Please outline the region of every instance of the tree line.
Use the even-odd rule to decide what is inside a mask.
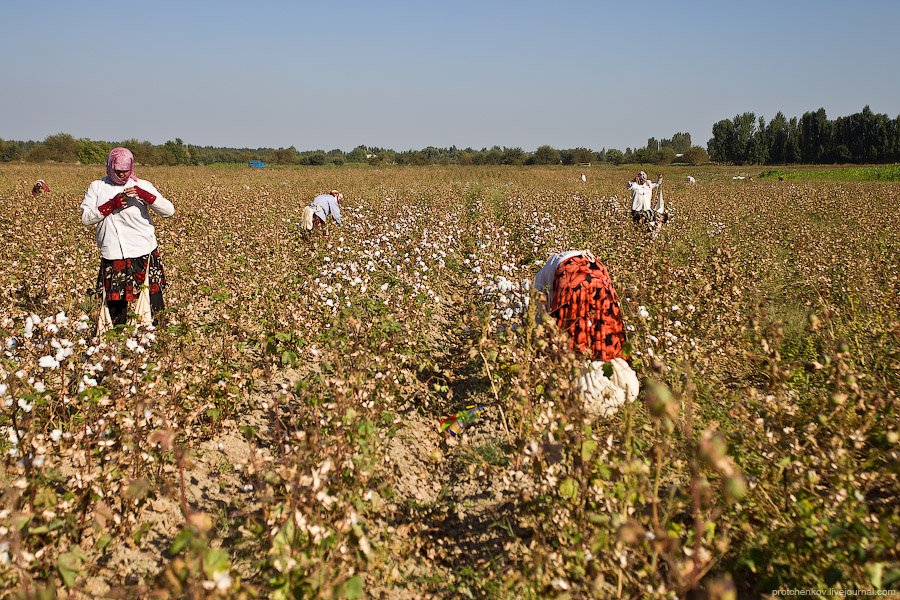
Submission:
[[[824,108],[788,119],[780,110],[769,123],[749,111],[715,123],[706,148],[692,144],[690,133],[679,132],[667,139],[650,138],[645,147],[594,151],[588,148],[558,149],[544,144],[531,153],[518,147],[464,148],[431,146],[418,150],[396,151],[392,149],[360,145],[347,153],[339,149],[299,151],[295,148],[229,148],[186,144],[179,138],[159,145],[133,139],[112,142],[78,139],[64,133],[49,136],[43,141],[0,141],[0,162],[16,161],[103,164],[110,149],[116,146],[127,146],[142,165],[206,165],[220,163],[246,163],[252,159],[279,165],[395,164],[400,165],[530,165],[606,163],[613,164],[702,164],[709,161],[733,164],[787,164],[860,163],[871,164],[900,162],[900,116],[890,119],[887,115],[873,113],[868,105],[859,113],[829,121]]]
[[[768,124],[761,115],[758,119],[753,112],[745,112],[730,119],[723,119],[713,125],[712,134],[707,146],[710,159],[715,162],[738,164],[813,164],[836,163],[874,164],[900,162],[900,115],[892,120],[885,114],[874,114],[868,105],[861,112],[831,120],[828,119],[824,107],[788,120],[780,110]]]
[[[464,148],[442,148],[430,146],[420,150],[396,151],[392,149],[360,145],[347,153],[339,149],[299,151],[295,148],[228,148],[186,144],[179,138],[160,145],[134,139],[112,142],[77,139],[66,132],[49,136],[43,141],[6,141],[0,138],[0,163],[13,161],[103,164],[111,147],[126,146],[134,153],[137,162],[143,165],[205,165],[221,163],[245,163],[254,160],[280,165],[339,165],[356,163],[410,165],[532,165],[606,163],[616,164],[635,163],[669,164],[678,160],[692,164],[701,164],[709,160],[705,149],[691,145],[690,134],[678,132],[670,139],[651,138],[644,148],[628,148],[624,151],[612,148],[595,151],[587,148],[559,149],[544,144],[531,153],[518,147]]]

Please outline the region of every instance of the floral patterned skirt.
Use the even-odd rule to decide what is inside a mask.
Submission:
[[[130,302],[138,299],[140,292],[140,288],[147,279],[151,296],[161,293],[166,286],[165,270],[157,247],[147,256],[114,260],[102,258],[97,280],[96,289],[99,296],[105,292],[107,301],[125,300]],[[149,255],[149,265],[146,263]]]

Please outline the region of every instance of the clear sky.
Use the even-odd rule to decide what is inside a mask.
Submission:
[[[748,111],[770,120],[780,109],[789,118],[824,107],[829,118],[853,114],[868,104],[875,113],[900,114],[900,34],[900,0],[609,1],[451,0],[331,0],[314,2],[277,0],[146,0],[111,2],[68,0],[0,0],[0,139],[37,141],[58,133],[108,142],[134,138],[158,144],[178,138],[195,145],[349,150],[360,144],[404,150],[434,146],[483,147],[496,145],[534,150],[537,146],[607,148],[643,147],[649,137],[669,138],[676,132],[689,132],[695,144],[706,146],[714,122]]]

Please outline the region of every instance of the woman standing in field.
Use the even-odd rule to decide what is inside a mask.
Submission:
[[[586,371],[574,384],[585,400],[585,412],[591,416],[608,416],[614,413],[622,403],[635,399],[639,388],[637,379],[625,356],[625,329],[618,301],[607,268],[587,250],[574,250],[553,255],[536,275],[535,288],[547,295],[546,307],[551,316],[556,318],[557,327],[569,335],[569,348],[587,357]]]
[[[151,311],[154,316],[164,308],[163,291],[166,285],[165,273],[158,249],[154,226],[150,214],[150,210],[163,217],[174,215],[174,206],[148,181],[137,178],[134,172],[134,156],[128,148],[116,147],[109,152],[105,178],[90,183],[81,206],[81,219],[85,226],[95,225],[97,243],[101,252],[101,261],[97,283],[97,292],[105,299],[113,325],[126,323],[128,302],[137,299],[142,285],[148,285]]]
[[[659,175],[656,182],[652,182],[648,180],[647,175],[644,171],[640,171],[635,177],[626,184],[626,188],[630,190],[632,194],[632,200],[631,211],[633,220],[636,224],[642,221],[649,222],[653,221],[652,202],[653,189],[662,184],[662,175]]]

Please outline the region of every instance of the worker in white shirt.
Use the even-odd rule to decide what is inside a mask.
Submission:
[[[163,217],[174,215],[174,206],[148,181],[135,177],[133,154],[126,147],[112,148],[108,156],[106,177],[91,183],[81,204],[81,220],[85,226],[95,226],[97,244],[101,252],[101,261],[97,283],[97,294],[105,298],[113,325],[126,323],[128,302],[137,300],[142,285],[146,282],[149,287],[151,308],[153,315],[164,309],[163,290],[166,286],[165,272],[159,253],[151,212]]]
[[[652,200],[653,190],[662,183],[662,175],[659,175],[656,182],[652,182],[648,180],[647,175],[644,171],[640,171],[633,179],[626,184],[626,188],[630,190],[632,194],[631,212],[634,223],[653,221],[653,216],[651,204]]]

